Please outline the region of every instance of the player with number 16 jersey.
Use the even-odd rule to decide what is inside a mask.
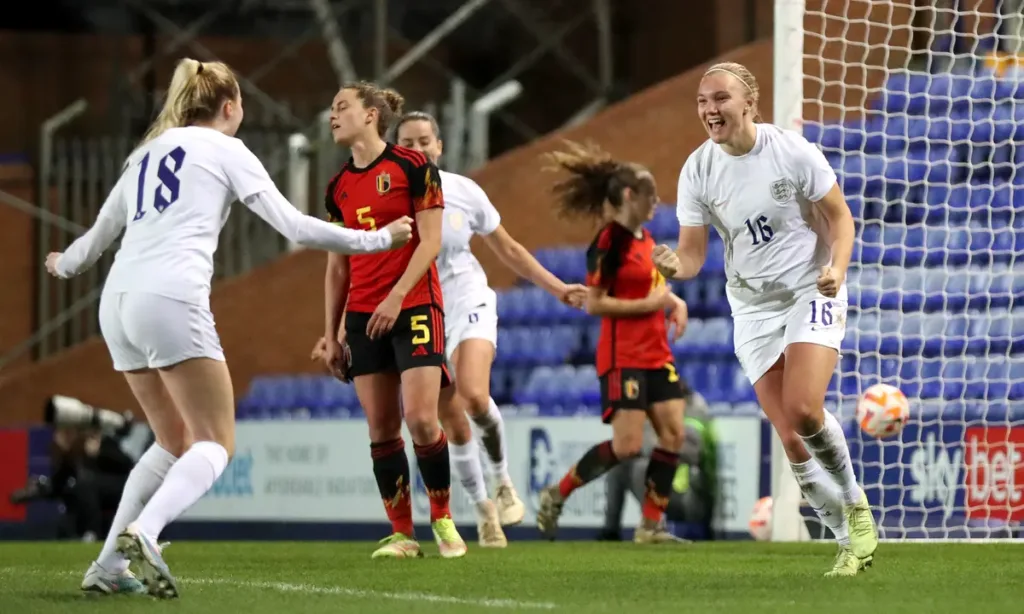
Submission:
[[[677,214],[680,226],[678,247],[657,246],[654,261],[665,276],[684,280],[698,275],[706,257],[709,225],[714,225],[725,244],[726,291],[734,319],[734,344],[737,360],[753,386],[760,405],[778,433],[803,495],[836,537],[839,550],[828,576],[853,576],[871,564],[879,537],[867,498],[857,481],[841,424],[824,407],[827,390],[834,373],[845,332],[847,293],[845,279],[854,243],[854,221],[832,168],[822,153],[797,132],[758,122],[758,82],[748,69],[736,62],[712,65],[702,78],[697,95],[697,114],[710,138],[687,159],[678,179]]]

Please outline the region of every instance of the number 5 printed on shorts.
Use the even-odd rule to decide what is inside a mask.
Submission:
[[[157,165],[156,175],[159,182],[153,191],[153,207],[158,213],[162,213],[179,198],[180,190],[180,181],[177,174],[181,169],[186,155],[185,150],[179,146],[174,149],[160,159]],[[147,153],[145,157],[141,160],[137,188],[137,209],[132,221],[139,221],[144,217],[145,213],[144,209],[146,198],[145,186],[151,153]]]

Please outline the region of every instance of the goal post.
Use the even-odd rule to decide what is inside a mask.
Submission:
[[[906,0],[774,0],[773,123],[798,131],[820,147],[835,169],[856,223],[856,242],[848,278],[850,306],[842,359],[827,405],[846,427],[852,459],[875,511],[883,540],[1019,540],[1024,514],[1024,255],[1024,191],[1024,61],[1019,0],[941,0],[925,3]],[[858,396],[878,381],[895,385],[905,393],[911,405],[911,419],[899,436],[879,440],[861,432],[854,420]],[[800,505],[802,498],[777,437],[772,438],[773,541],[797,541],[809,538]]]
[[[783,128],[801,131],[804,76],[803,68],[805,0],[775,0],[773,35],[773,123]],[[792,472],[780,439],[773,430],[771,441],[771,488],[773,507],[771,541],[805,541],[810,537],[800,513],[801,493]]]

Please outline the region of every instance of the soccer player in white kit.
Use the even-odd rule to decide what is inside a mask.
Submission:
[[[805,498],[835,535],[840,546],[830,576],[853,576],[870,564],[879,537],[866,496],[856,480],[842,426],[822,407],[845,332],[847,291],[844,281],[854,241],[854,223],[834,173],[821,152],[796,132],[756,122],[759,91],[755,77],[743,66],[733,62],[711,66],[701,81],[697,98],[698,114],[710,138],[688,157],[679,177],[677,208],[680,230],[677,251],[659,245],[654,262],[666,277],[689,279],[697,275],[705,261],[709,224],[713,224],[725,242],[727,294],[735,323],[734,342],[738,362],[753,385],[760,404],[779,435]]]
[[[477,183],[462,175],[441,171],[445,203],[441,251],[436,261],[445,304],[446,348],[455,386],[442,390],[441,421],[448,436],[452,460],[461,481],[477,507],[480,545],[486,547],[504,547],[508,544],[501,526],[520,524],[525,514],[525,507],[516,492],[508,472],[503,420],[497,406],[489,393],[490,373],[497,342],[496,294],[488,285],[486,274],[470,249],[470,240],[475,233],[514,272],[544,289],[567,304],[580,307],[586,294],[586,288],[578,284],[565,284],[548,271],[502,227],[500,215]],[[421,151],[436,164],[442,153],[443,145],[436,120],[429,113],[413,112],[401,117],[396,128],[396,140],[400,146]],[[481,440],[492,465],[497,506],[488,498],[477,447],[466,417],[467,412],[482,432]]]
[[[233,72],[223,63],[182,59],[176,67],[162,112],[125,165],[125,170],[102,207],[92,228],[62,253],[51,253],[45,262],[50,273],[65,280],[89,269],[124,229],[121,246],[106,279],[100,303],[99,323],[116,371],[122,371],[157,438],[129,475],[113,524],[99,558],[88,568],[81,589],[104,594],[146,592],[161,598],[177,597],[176,583],[164,561],[157,540],[161,531],[206,493],[226,467],[234,449],[234,402],[232,384],[209,305],[214,253],[232,201],[239,200],[290,240],[309,247],[348,253],[382,252],[406,243],[412,234],[409,217],[374,232],[343,229],[300,213],[281,194],[260,162],[235,135],[243,117],[239,87]],[[130,560],[141,570],[145,588],[128,569]]]

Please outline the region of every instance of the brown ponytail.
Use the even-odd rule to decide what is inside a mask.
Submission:
[[[620,162],[593,143],[581,144],[566,140],[566,151],[550,152],[544,156],[552,163],[547,169],[567,171],[570,176],[555,183],[552,190],[558,202],[560,216],[566,217],[603,217],[605,201],[617,210],[623,203],[623,190],[628,187],[638,191],[645,182],[650,182],[650,176],[643,167],[632,163]]]
[[[346,85],[341,89],[350,89],[354,91],[366,109],[375,108],[378,112],[377,126],[379,137],[385,138],[392,123],[402,115],[405,100],[403,96],[393,89],[380,87],[372,82],[362,81]]]

